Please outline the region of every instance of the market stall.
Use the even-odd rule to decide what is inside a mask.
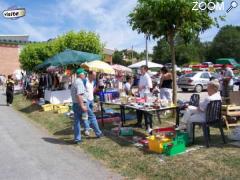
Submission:
[[[69,74],[63,71],[59,68],[57,67],[62,67],[68,65],[85,63],[86,62],[90,62],[96,60],[101,59],[100,55],[84,52],[67,49],[67,50],[63,51],[48,59],[43,63],[35,67],[35,69],[39,70],[48,68],[47,69],[47,78],[44,78],[44,97],[45,101],[49,101],[52,104],[60,104],[72,102],[70,90],[69,89],[68,90],[71,79]]]
[[[144,65],[146,65],[146,60],[144,60],[139,62],[138,62],[127,67],[134,69],[137,69]],[[148,68],[162,68],[163,66],[164,65],[152,62],[149,61],[148,64]]]

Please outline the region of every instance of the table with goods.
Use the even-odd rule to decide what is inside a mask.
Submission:
[[[99,93],[99,95],[102,119],[102,124],[104,127],[103,113],[104,115],[104,104],[107,105],[116,105],[120,107],[120,113],[122,124],[123,127],[126,121],[125,114],[126,116],[125,109],[131,109],[143,111],[143,112],[148,114],[151,118],[151,124],[152,122],[152,117],[153,113],[156,113],[158,117],[159,122],[160,120],[160,112],[162,111],[175,110],[176,112],[176,126],[179,126],[179,107],[165,100],[162,100],[157,97],[153,96],[150,96],[146,98],[142,98],[124,95],[123,95],[116,90],[110,90],[103,92]]]

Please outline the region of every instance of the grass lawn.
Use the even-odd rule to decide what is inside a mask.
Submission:
[[[121,138],[110,135],[107,130],[113,126],[107,124],[104,138],[98,139],[93,138],[83,139],[84,141],[79,147],[99,160],[107,167],[113,169],[129,179],[187,179],[185,178],[194,179],[239,179],[240,161],[240,149],[230,145],[223,145],[221,140],[219,131],[216,129],[211,129],[212,139],[213,145],[208,149],[204,147],[194,151],[172,157],[162,156],[158,154],[152,153],[145,149],[136,147],[135,145]],[[14,108],[20,111],[32,120],[36,122],[48,130],[51,134],[55,135],[57,139],[61,139],[67,143],[71,144],[73,139],[72,130],[72,121],[68,117],[50,112],[39,112],[40,109],[38,105],[33,105],[31,101],[26,100],[22,95],[16,95],[14,101]],[[198,129],[196,134],[198,137],[196,140],[196,144],[200,145],[204,145],[201,129]],[[139,134],[143,132],[137,130]],[[191,147],[198,147],[197,145]]]

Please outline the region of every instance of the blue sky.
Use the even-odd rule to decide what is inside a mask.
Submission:
[[[99,34],[102,40],[106,45],[106,47],[113,49],[123,49],[125,48],[130,49],[133,44],[134,49],[141,52],[145,47],[145,41],[143,35],[131,30],[131,28],[127,23],[128,18],[127,17],[129,13],[135,6],[138,0],[40,0],[0,0],[0,10],[1,12],[9,7],[14,5],[26,8],[27,13],[26,16],[17,20],[11,20],[0,17],[0,34],[29,34],[30,40],[37,41],[44,41],[72,30],[76,31],[83,30],[88,30],[93,31]],[[226,15],[226,22],[220,22],[220,27],[221,27],[227,24],[240,25],[240,0],[235,0],[238,2],[239,6]],[[213,27],[200,35],[201,41],[211,41],[219,30],[218,28]],[[214,15],[223,15],[230,4],[231,0],[224,0],[225,6],[225,11],[219,11]],[[155,41],[151,40],[149,44],[150,52],[155,43]]]

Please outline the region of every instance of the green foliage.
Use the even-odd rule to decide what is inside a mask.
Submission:
[[[208,53],[208,58],[215,60],[215,59],[222,58],[226,58],[231,57],[240,60],[240,26],[236,26],[228,25],[223,27],[222,27],[214,39],[211,45],[209,55]]]
[[[140,33],[148,34],[155,38],[158,38],[162,36],[168,37],[171,34],[177,35],[176,34],[178,31],[185,41],[189,41],[193,37],[200,32],[202,32],[207,29],[212,25],[217,23],[216,19],[212,19],[209,15],[212,11],[192,11],[193,5],[193,0],[167,0],[169,1],[163,0],[138,0],[138,3],[133,12],[129,14],[129,22],[133,29],[138,31]],[[212,0],[212,2],[221,2],[221,0]],[[208,2],[207,0],[204,1]]]
[[[122,64],[123,62],[123,55],[122,51],[115,51],[113,55],[113,59],[111,60],[113,60],[113,64]]]
[[[103,44],[101,44],[100,37],[96,34],[92,32],[86,32],[84,31],[76,32],[71,31],[67,33],[54,39],[47,42],[38,43],[34,44],[29,44],[25,46],[20,55],[20,62],[23,69],[29,71],[34,71],[34,67],[39,64],[40,64],[48,58],[53,56],[67,49],[77,50],[87,52],[98,54],[102,54],[103,46]]]
[[[189,64],[192,62],[196,62],[200,63],[204,61],[205,61],[205,53],[206,55],[204,44],[200,42],[200,41],[197,37],[195,40],[191,40],[187,45],[181,37],[177,36],[175,41],[176,53],[176,62],[178,65]],[[153,60],[154,62],[163,64],[171,62],[171,54],[169,46],[165,39],[162,39],[157,42],[157,45],[153,47]]]
[[[176,65],[175,56],[175,46],[174,41],[177,34],[178,34],[183,38],[185,42],[188,42],[198,34],[204,31],[217,23],[215,18],[210,17],[209,13],[214,12],[209,10],[203,11],[193,11],[193,0],[138,0],[138,3],[133,12],[129,14],[129,22],[133,30],[137,30],[139,33],[143,33],[154,38],[158,38],[165,37],[169,44],[171,52],[171,59],[173,66],[173,102],[176,103],[176,95],[177,93],[176,88],[176,84],[175,63]],[[220,2],[223,0],[212,0],[212,2]],[[208,3],[208,0],[204,1]]]
[[[133,50],[134,51],[130,50],[124,49],[120,51],[116,50],[113,55],[113,64],[118,64],[126,66],[128,66],[132,64],[131,60],[133,59],[131,58],[135,59],[139,59],[137,60],[144,59],[145,57],[145,52],[143,52],[139,53]],[[129,61],[124,60],[124,58],[128,60]]]

